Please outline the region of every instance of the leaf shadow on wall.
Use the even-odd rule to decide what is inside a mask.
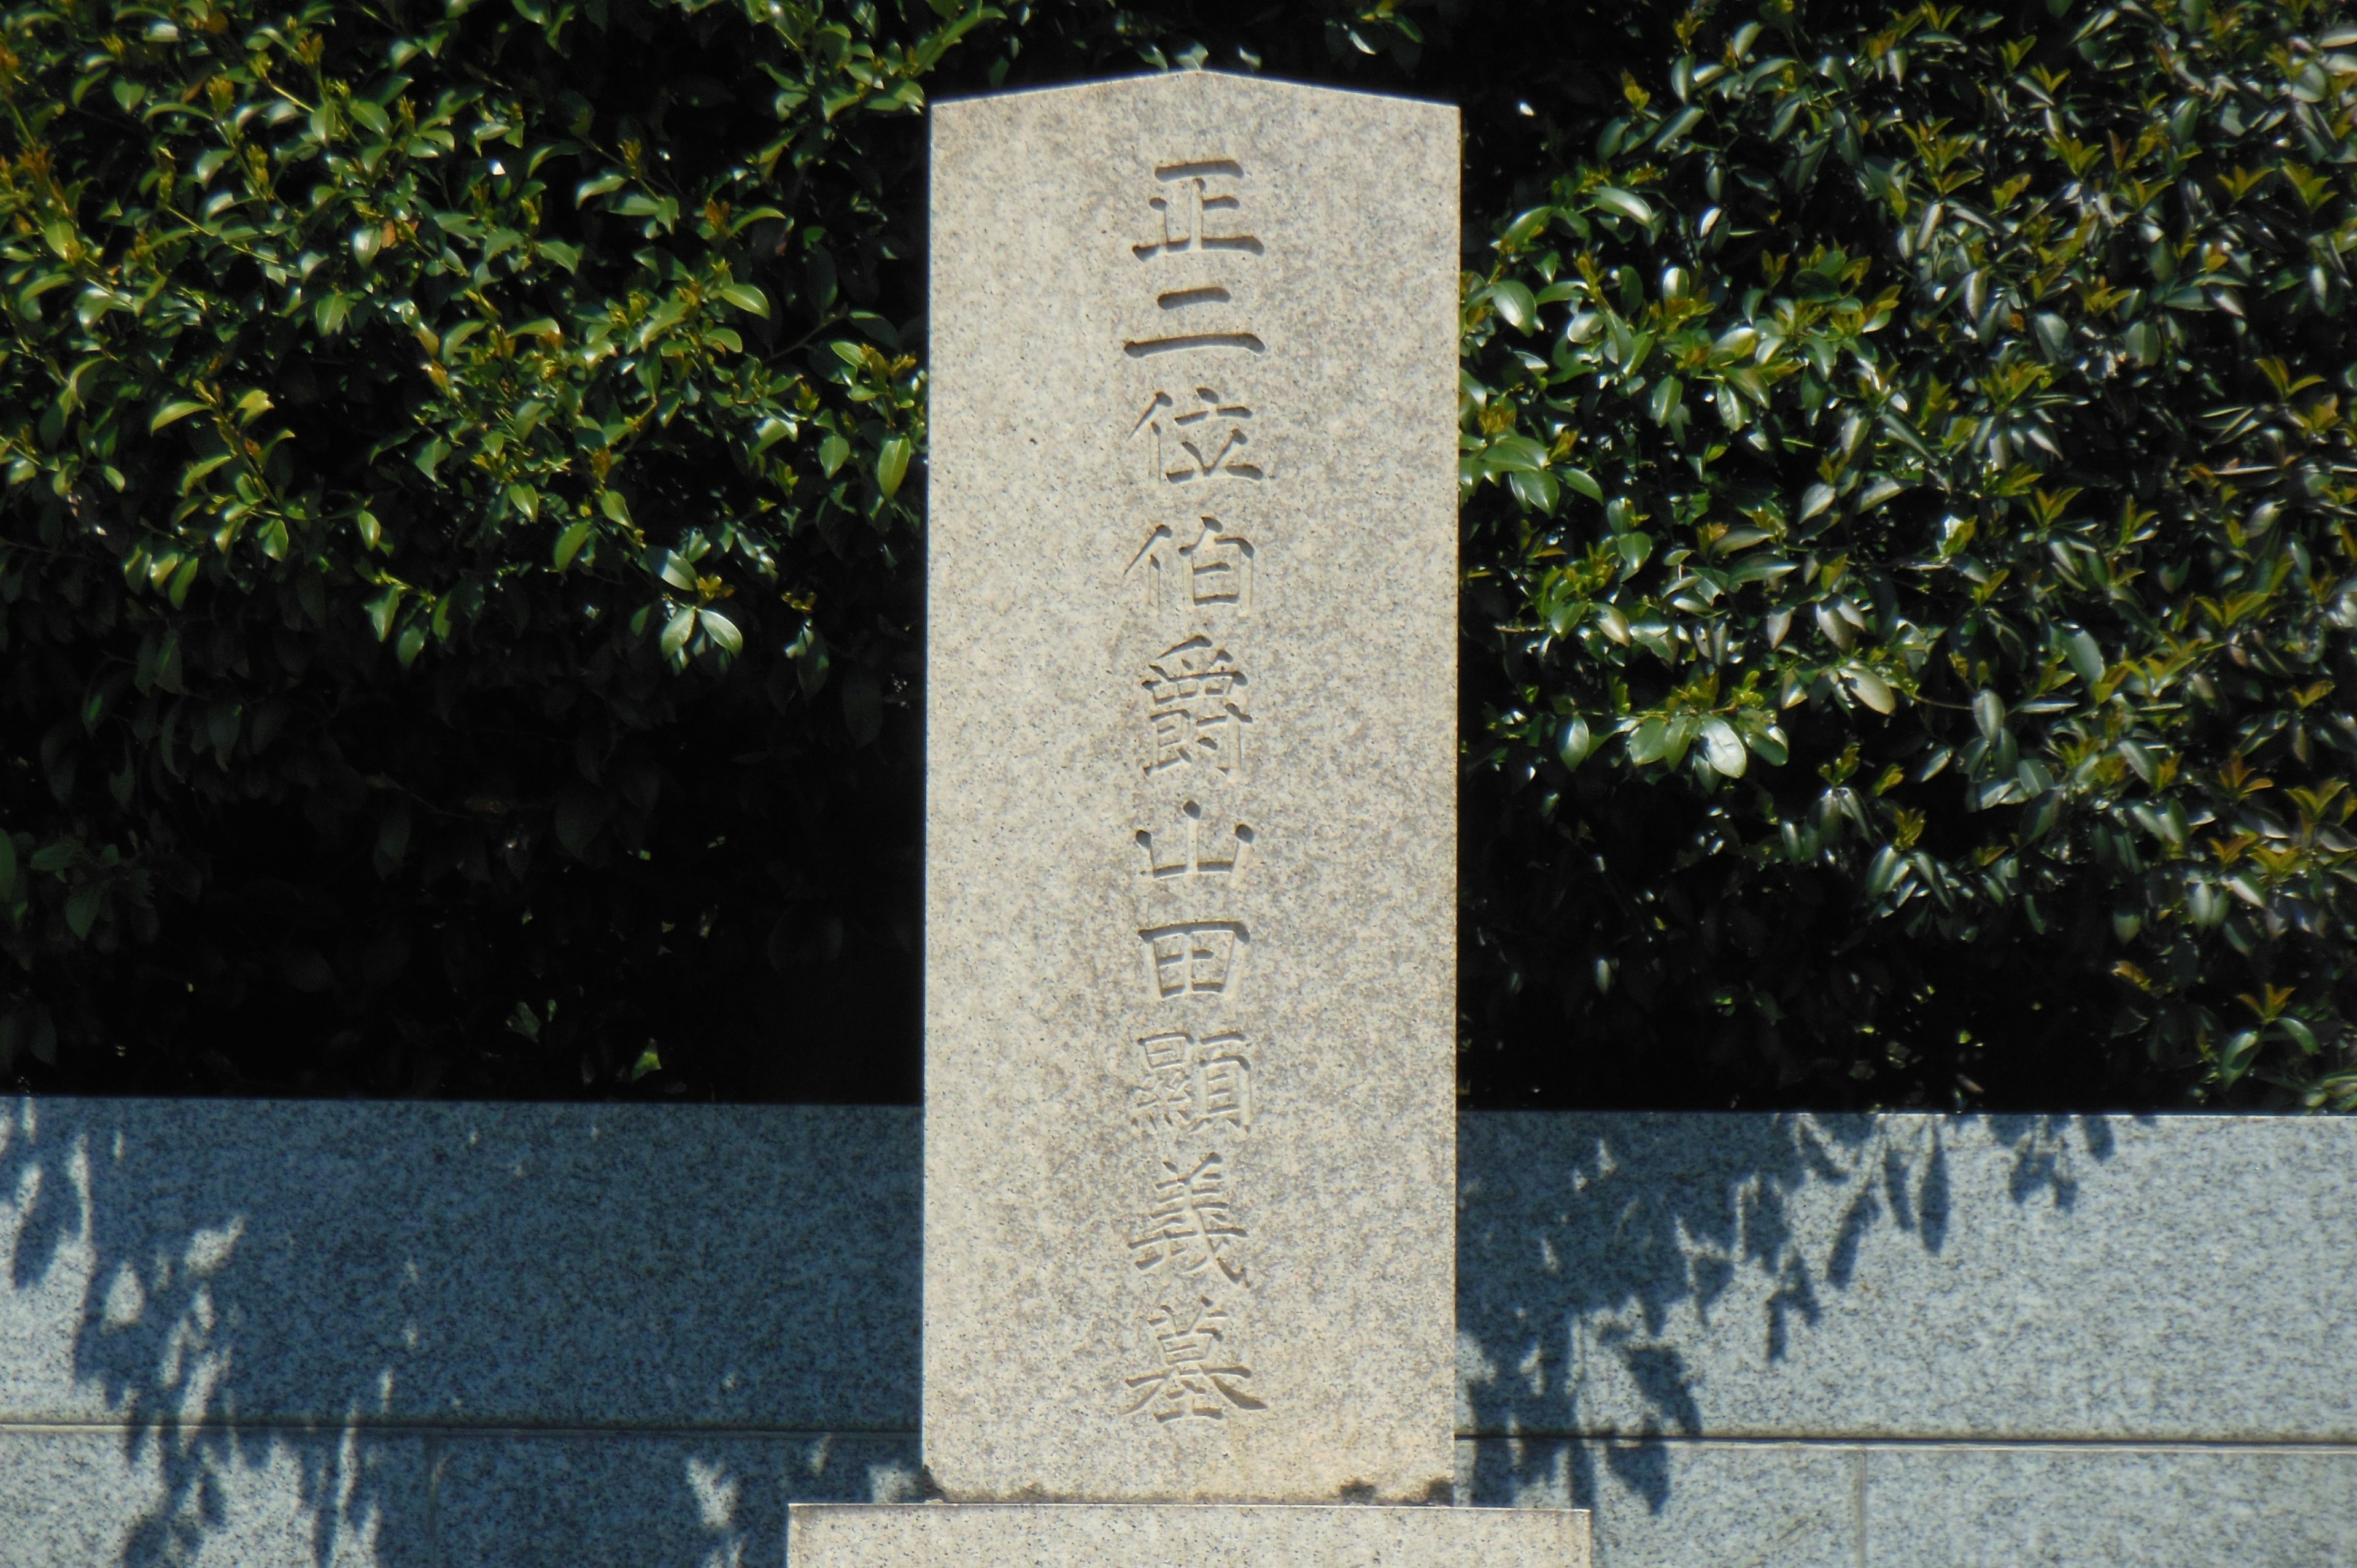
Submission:
[[[0,1103],[0,1560],[48,1565],[221,1563],[256,1568],[540,1563],[699,1565],[778,1558],[788,1499],[893,1500],[914,1487],[913,1418],[888,1408],[916,1356],[914,1113],[835,1109],[834,1117],[875,1117],[874,1225],[843,1237],[844,1203],[795,1205],[811,1162],[791,1108],[677,1108],[46,1101]],[[691,1148],[770,1133],[738,1178],[663,1180]]]
[[[1824,1430],[1848,1380],[1906,1377],[1907,1349],[1885,1339],[1822,1341],[1849,1292],[1870,1286],[1886,1313],[1891,1283],[1941,1290],[1966,1229],[2015,1222],[2037,1205],[2072,1210],[2082,1182],[2112,1157],[2115,1138],[2105,1118],[2023,1115],[1964,1118],[1796,1113],[1684,1114],[1519,1112],[1468,1117],[1460,1122],[1458,1304],[1459,1432],[1475,1439],[1458,1477],[1460,1502],[1664,1511],[1672,1500],[1680,1439],[1857,1435]],[[1975,1180],[1960,1185],[1954,1162],[1969,1151]],[[2002,1198],[1991,1187],[1991,1157],[2003,1160]]]

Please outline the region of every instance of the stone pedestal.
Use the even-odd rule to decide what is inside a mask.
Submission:
[[[796,1568],[822,1563],[828,1568],[1589,1568],[1587,1513],[1573,1510],[1332,1505],[1102,1504],[791,1505],[789,1546]]]

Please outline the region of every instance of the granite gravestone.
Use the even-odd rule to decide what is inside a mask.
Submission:
[[[1454,1472],[1457,114],[1448,107],[1195,71],[939,105],[932,143],[923,1451],[930,1483],[952,1506],[795,1509],[794,1556],[832,1565],[1071,1555],[1228,1564],[1454,1561],[1507,1552],[1536,1564],[1585,1562],[1586,1516],[1405,1507],[1449,1499]],[[1174,1509],[1175,1504],[1388,1506]]]

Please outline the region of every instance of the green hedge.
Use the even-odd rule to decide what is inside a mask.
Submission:
[[[920,228],[925,95],[1203,63],[1455,98],[1467,109],[1465,1087],[1479,1103],[2357,1105],[2350,965],[2352,522],[2348,305],[2357,27],[2322,5],[1640,10],[1328,4],[1243,17],[1216,5],[600,4],[108,5],[89,0],[8,12],[0,69],[3,523],[0,547],[0,1074],[43,1089],[909,1098],[915,1092],[923,406]]]

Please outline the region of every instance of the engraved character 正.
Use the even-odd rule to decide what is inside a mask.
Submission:
[[[1223,307],[1234,306],[1233,274],[1215,270],[1243,257],[1258,257],[1263,252],[1261,242],[1243,226],[1241,192],[1245,172],[1234,159],[1211,158],[1160,165],[1153,169],[1157,188],[1147,203],[1157,220],[1148,239],[1129,247],[1139,262],[1157,263],[1156,328],[1124,344],[1132,359],[1197,349],[1265,351],[1265,342]]]

